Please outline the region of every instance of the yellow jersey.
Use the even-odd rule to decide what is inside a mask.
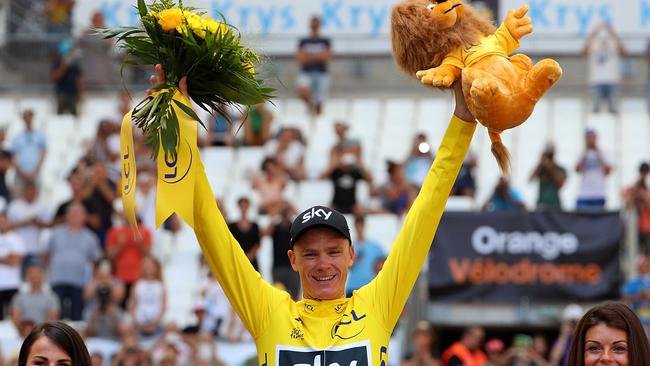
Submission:
[[[257,348],[259,364],[264,366],[331,365],[349,366],[386,365],[389,340],[428,252],[447,200],[471,141],[476,124],[463,121],[453,116],[438,153],[419,194],[408,214],[382,269],[373,281],[353,293],[352,297],[326,301],[304,300],[294,302],[286,292],[274,288],[255,271],[239,245],[228,230],[227,224],[218,209],[214,200],[202,200],[197,197],[213,197],[203,169],[198,169],[194,207],[195,232],[208,262],[233,307],[253,337]]]
[[[514,38],[507,29],[503,23],[495,33],[482,38],[478,44],[467,48],[460,48],[451,52],[443,59],[442,64],[449,64],[462,69],[466,67],[470,67],[483,58],[490,55],[499,55],[506,58],[520,46],[519,41]]]

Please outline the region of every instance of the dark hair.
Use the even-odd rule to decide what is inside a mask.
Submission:
[[[87,349],[80,335],[71,326],[59,321],[49,321],[41,324],[35,327],[25,339],[20,349],[18,361],[18,366],[26,366],[29,354],[34,343],[39,339],[44,336],[50,339],[53,343],[67,354],[70,358],[73,366],[91,366],[91,360]]]
[[[396,169],[400,166],[400,164],[393,161],[387,160],[386,163],[387,167],[387,171],[389,175],[392,175]]]
[[[261,166],[263,172],[267,173],[268,171],[268,165],[271,164],[278,164],[278,160],[276,158],[272,157],[268,157],[264,159]]]
[[[626,332],[628,339],[629,366],[650,366],[650,348],[646,334],[640,321],[636,315],[627,305],[620,303],[609,303],[597,306],[591,309],[582,317],[577,326],[574,335],[569,354],[568,364],[574,366],[584,366],[585,339],[587,331],[594,326],[602,323],[609,327],[615,328]]]
[[[639,167],[639,173],[646,173],[650,171],[650,165],[646,162],[642,162]]]

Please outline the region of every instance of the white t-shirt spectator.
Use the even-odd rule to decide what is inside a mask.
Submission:
[[[46,205],[41,202],[37,201],[30,203],[23,199],[16,199],[11,202],[7,210],[7,217],[11,223],[18,223],[33,219],[37,219],[43,222],[48,222],[50,213]],[[25,225],[14,230],[15,233],[21,237],[26,250],[26,254],[42,255],[45,250],[44,245],[42,245],[40,235],[42,229],[35,225]]]
[[[0,258],[5,259],[11,255],[25,255],[25,248],[22,239],[15,232],[8,232],[0,235]],[[19,289],[21,282],[21,276],[20,272],[21,264],[19,263],[15,265],[0,264],[0,290],[6,290]]]
[[[610,164],[610,159],[602,150],[600,154],[594,150],[587,150],[585,158],[584,167],[582,173],[582,179],[578,199],[601,199],[606,197],[606,176],[603,171],[603,166],[605,163]],[[601,161],[600,155],[604,160],[606,161]]]
[[[621,59],[617,42],[615,38],[605,30],[601,30],[600,33],[595,36],[590,45],[590,51],[588,56],[589,76],[589,81],[591,85],[613,84],[618,84],[621,80]]]
[[[275,157],[282,163],[284,167],[290,170],[296,169],[304,155],[304,146],[300,142],[296,141],[292,141],[287,148],[283,153],[278,153],[278,141],[274,139],[267,142],[264,146],[265,156]]]
[[[161,314],[163,309],[163,298],[164,294],[163,283],[157,280],[144,280],[140,279],[135,285],[134,295],[136,304],[135,311],[135,319],[138,324],[150,324],[156,321]]]

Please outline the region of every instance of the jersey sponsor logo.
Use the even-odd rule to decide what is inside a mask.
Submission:
[[[295,327],[292,331],[290,335],[291,338],[293,339],[300,340],[304,340],[304,333],[297,327]]]
[[[369,341],[364,341],[342,346],[331,347],[326,349],[321,350],[310,348],[303,348],[279,345],[276,347],[277,363],[278,366],[369,366],[371,361]]]
[[[315,217],[323,218],[324,220],[328,220],[332,213],[332,211],[328,211],[324,209],[320,208],[318,209],[312,208],[312,209],[304,214],[303,213],[302,219],[302,223],[305,223]]]
[[[366,314],[358,315],[353,309],[350,314],[344,314],[342,318],[332,329],[332,338],[338,338],[342,340],[348,340],[353,338],[361,334],[365,328],[365,322],[360,321],[366,318]]]

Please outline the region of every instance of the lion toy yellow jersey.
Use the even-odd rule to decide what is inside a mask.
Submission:
[[[480,123],[487,127],[492,144],[492,150],[503,173],[509,174],[509,152],[501,142],[500,133],[523,123],[531,114],[537,101],[563,74],[559,64],[551,59],[544,59],[535,64],[524,54],[509,55],[519,47],[519,39],[533,31],[531,18],[526,16],[528,6],[509,11],[504,21],[497,30],[489,20],[483,18],[470,6],[459,0],[407,0],[392,8],[391,30],[393,54],[398,65],[406,72],[417,77],[423,84],[441,88],[449,88],[462,74],[462,89],[469,109]]]

